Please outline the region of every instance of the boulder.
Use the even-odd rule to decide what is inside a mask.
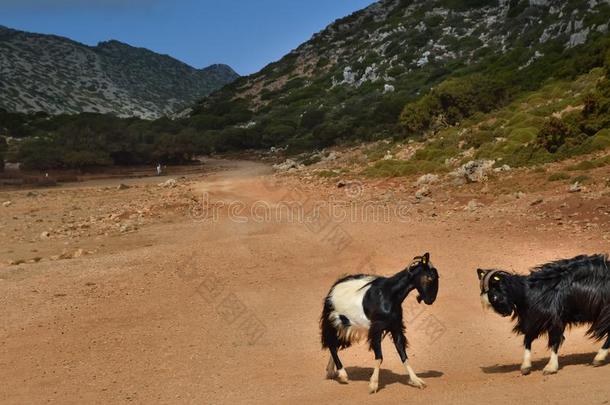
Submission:
[[[493,171],[494,160],[473,160],[463,165],[456,170],[450,173],[450,174],[458,179],[464,180],[469,183],[473,183],[486,181],[488,179],[488,175]]]
[[[425,174],[418,178],[417,182],[416,183],[418,186],[431,184],[435,183],[439,180],[439,176],[434,174]]]
[[[157,185],[160,187],[169,188],[173,188],[177,186],[177,182],[176,179],[169,179],[166,181]]]
[[[297,170],[302,168],[303,166],[292,159],[288,159],[281,163],[273,165],[274,170],[279,171],[288,171],[292,169]]]

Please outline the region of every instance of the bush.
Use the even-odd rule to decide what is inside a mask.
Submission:
[[[22,163],[25,168],[32,169],[46,170],[56,168],[62,167],[64,151],[51,140],[47,139],[31,138],[23,141],[20,146],[18,154],[18,160]]]
[[[548,178],[549,181],[559,181],[566,180],[570,179],[570,176],[566,173],[562,172],[558,172],[550,175]]]
[[[583,175],[578,175],[580,176],[576,176],[572,181],[580,183],[584,183],[588,182],[591,178],[589,176]]]
[[[308,130],[312,130],[323,123],[326,115],[325,111],[319,110],[313,110],[305,112],[302,116],[300,123],[300,127]]]
[[[412,161],[390,160],[383,160],[377,162],[372,166],[364,170],[364,174],[373,177],[401,177],[413,175],[426,172],[426,173],[438,171],[439,167],[437,163],[424,161]]]
[[[508,92],[505,85],[500,81],[489,78],[479,74],[475,74],[463,78],[446,80],[419,100],[406,105],[400,117],[400,122],[409,134],[429,130],[437,130],[447,126],[456,124],[465,118],[469,117],[478,112],[486,113],[497,107],[506,103],[508,99]]]
[[[106,166],[110,166],[113,162],[109,155],[102,151],[78,150],[80,151],[66,151],[61,158],[63,167],[70,168],[82,168]]]
[[[0,172],[4,172],[4,157],[8,147],[6,140],[4,137],[0,136]]]
[[[552,116],[544,125],[539,132],[536,139],[536,145],[546,150],[551,153],[555,153],[565,143],[568,138],[574,136],[573,131],[560,119],[553,117]]]

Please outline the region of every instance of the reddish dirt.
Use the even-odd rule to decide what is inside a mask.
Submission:
[[[325,199],[329,192],[286,180],[275,185],[264,165],[246,162],[215,162],[226,171],[201,179],[192,179],[183,187],[198,195],[208,192],[210,204],[218,208],[218,220],[203,219],[201,207],[175,210],[162,206],[155,215],[162,220],[148,222],[133,233],[78,233],[79,243],[92,250],[91,254],[66,260],[47,260],[10,266],[0,265],[0,382],[0,404],[162,403],[215,404],[248,403],[442,403],[465,404],[523,402],[608,404],[610,366],[595,368],[588,366],[600,345],[585,338],[583,329],[570,330],[561,353],[559,375],[543,376],[541,370],[547,358],[546,342],[539,340],[534,345],[534,372],[528,377],[520,376],[521,338],[512,335],[510,321],[481,310],[475,268],[494,266],[522,272],[539,263],[582,253],[607,252],[608,217],[600,214],[596,225],[572,231],[552,218],[556,209],[582,206],[600,207],[578,195],[565,196],[577,200],[563,207],[555,197],[536,205],[506,201],[472,212],[450,208],[457,197],[435,211],[429,204],[413,205],[406,220],[316,223],[284,220],[257,221],[247,212],[267,206],[275,214],[279,200]],[[351,380],[347,386],[324,379],[328,354],[320,350],[318,324],[323,299],[333,281],[342,274],[358,272],[394,273],[427,250],[442,276],[438,300],[432,307],[419,306],[412,295],[404,304],[412,365],[429,386],[425,391],[410,387],[389,338],[385,342],[379,393],[369,396],[367,388],[374,361],[364,344],[341,353]],[[11,207],[0,207],[2,217],[18,222],[3,222],[2,263],[28,254],[36,243],[15,236],[29,231],[19,227],[20,207],[28,197],[13,193]],[[53,222],[61,218],[61,190],[56,190],[45,200]],[[81,197],[90,211],[102,206],[115,191]],[[61,251],[67,240],[51,237],[43,249]],[[226,207],[232,202],[233,214],[241,220],[229,220]],[[0,202],[8,199],[6,193],[0,193]]]

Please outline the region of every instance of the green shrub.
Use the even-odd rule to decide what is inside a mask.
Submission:
[[[419,100],[406,105],[400,117],[401,123],[408,133],[415,133],[428,130],[434,130],[449,125],[454,125],[463,119],[469,117],[478,112],[488,112],[506,102],[508,98],[508,92],[505,84],[500,81],[478,74],[474,74],[466,77],[448,79],[437,86]]]
[[[25,168],[32,169],[46,170],[61,167],[64,151],[50,139],[31,138],[23,141],[19,147],[18,156],[18,160],[22,163]]]
[[[322,178],[331,178],[336,177],[340,175],[340,173],[332,170],[321,170],[323,171],[316,172],[316,175]]]
[[[560,119],[553,117],[551,117],[540,130],[537,136],[536,142],[537,146],[541,147],[551,153],[555,153],[561,146],[565,144],[566,140],[574,135],[570,128]]]
[[[579,163],[575,165],[569,166],[566,169],[569,171],[575,171],[590,170],[595,168],[598,167],[593,161],[586,160],[586,161],[579,162]]]
[[[590,179],[590,177],[585,175],[580,175],[575,177],[571,180],[574,182],[577,182],[583,184],[583,183],[587,183]]]
[[[509,136],[508,136],[510,140],[514,142],[518,142],[524,144],[535,141],[537,136],[537,127],[528,127],[526,128],[519,128],[514,130],[510,132]]]
[[[382,160],[377,162],[372,166],[365,169],[364,174],[373,177],[401,177],[408,176],[420,173],[438,171],[439,167],[435,162],[420,161]]]
[[[550,175],[548,178],[549,181],[559,181],[566,180],[570,179],[570,176],[566,173],[562,172],[558,172]]]
[[[8,148],[8,145],[5,138],[2,136],[0,136],[0,172],[3,172],[5,164],[4,161],[5,154]]]
[[[311,130],[315,128],[323,123],[326,116],[325,111],[319,110],[312,110],[304,113],[301,118],[300,125],[303,128],[307,130]]]

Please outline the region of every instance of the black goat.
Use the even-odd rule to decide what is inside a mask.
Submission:
[[[580,256],[569,259],[556,261],[537,267],[528,276],[513,274],[499,270],[477,270],[480,283],[482,304],[486,307],[491,306],[497,313],[505,317],[510,316],[517,321],[513,332],[524,335],[525,354],[521,368],[522,374],[526,375],[531,372],[531,342],[544,334],[548,335],[551,354],[550,360],[544,369],[544,374],[554,374],[559,370],[558,351],[564,339],[564,329],[569,326],[584,324],[591,325],[587,334],[599,341],[606,337],[606,341],[592,363],[597,367],[605,363],[610,347],[610,273],[608,259],[606,255]]]
[[[370,379],[369,390],[372,394],[378,390],[380,368],[382,361],[381,341],[387,333],[391,334],[400,357],[410,378],[411,385],[421,388],[425,387],[425,382],[418,378],[409,364],[406,352],[407,342],[404,331],[402,303],[410,292],[415,289],[419,292],[418,302],[424,301],[428,305],[434,304],[438,290],[438,272],[430,262],[430,255],[427,253],[420,257],[416,257],[409,267],[389,278],[367,275],[353,275],[340,279],[335,283],[326,297],[320,322],[322,347],[329,349],[331,355],[327,368],[327,378],[337,378],[345,384],[348,380],[348,376],[338,356],[338,350],[349,347],[366,336],[370,345],[370,349],[374,351],[376,361],[374,371]]]

